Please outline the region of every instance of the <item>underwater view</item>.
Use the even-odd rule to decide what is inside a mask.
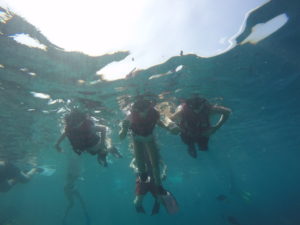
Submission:
[[[230,225],[300,225],[300,102],[300,2],[295,0],[185,0],[130,0],[74,1],[64,0],[42,1],[0,0],[0,116],[1,120],[0,151],[0,225]]]

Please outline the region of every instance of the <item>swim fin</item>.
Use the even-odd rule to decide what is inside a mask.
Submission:
[[[54,174],[56,170],[56,169],[49,167],[51,166],[43,165],[45,166],[40,166],[37,168],[39,173],[39,175],[46,176],[50,176]]]
[[[167,194],[161,196],[162,203],[165,207],[168,213],[171,214],[176,214],[179,210],[179,206],[175,198],[172,194],[173,193],[167,192]]]

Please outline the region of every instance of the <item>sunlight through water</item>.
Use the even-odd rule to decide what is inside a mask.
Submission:
[[[159,1],[155,0],[133,0],[125,1],[121,0],[101,1],[77,1],[63,0],[44,1],[30,0],[26,1],[16,0],[5,1],[0,0],[10,7],[40,29],[45,36],[54,44],[63,48],[68,51],[80,51],[92,55],[101,55],[112,52],[121,51],[130,51],[130,55],[124,60],[107,66],[98,73],[103,75],[104,79],[111,80],[123,78],[134,69],[143,69],[166,60],[175,55],[179,55],[181,51],[185,54],[196,54],[203,57],[207,57],[222,53],[234,47],[232,39],[240,29],[240,21],[248,11],[266,2],[265,0],[245,1],[234,0],[223,2],[216,0],[190,0],[186,1],[176,0]],[[213,8],[214,14],[210,13]]]

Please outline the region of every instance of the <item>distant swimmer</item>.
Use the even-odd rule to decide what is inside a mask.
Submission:
[[[172,132],[160,119],[160,114],[155,108],[155,102],[151,99],[147,98],[147,96],[138,96],[133,104],[129,114],[126,119],[122,122],[122,126],[119,135],[120,139],[124,139],[126,136],[128,131],[130,130],[132,135],[134,153],[134,157],[136,161],[136,164],[141,182],[146,182],[148,178],[145,155],[146,153],[150,160],[151,166],[156,192],[159,196],[167,194],[167,191],[163,188],[160,175],[160,168],[159,163],[160,159],[159,152],[153,132],[156,125],[158,125]]]
[[[122,156],[114,146],[112,146],[111,140],[106,136],[107,131],[107,127],[102,125],[96,125],[90,117],[85,113],[77,109],[74,109],[68,114],[64,117],[65,123],[65,128],[63,133],[55,145],[57,151],[61,152],[62,150],[59,144],[67,137],[69,140],[75,153],[79,155],[84,152],[87,152],[92,155],[97,155],[98,163],[107,168],[107,162],[106,158],[108,153],[110,153],[117,158],[121,158]]]
[[[226,121],[229,117],[231,110],[222,106],[212,105],[204,98],[197,96],[195,96],[186,100],[179,106],[174,114],[170,116],[170,119],[176,123],[180,128],[180,133],[181,139],[188,147],[188,152],[192,158],[196,158],[197,154],[195,144],[197,144],[200,150],[204,151],[208,150],[209,137],[215,133]],[[213,127],[210,122],[210,117],[216,114],[220,114],[220,119]]]
[[[65,225],[67,221],[67,217],[70,211],[73,207],[76,199],[78,200],[83,211],[86,223],[86,225],[90,225],[90,218],[87,210],[86,205],[80,193],[76,187],[76,182],[80,179],[81,173],[81,165],[79,159],[79,157],[75,156],[74,156],[70,158],[66,177],[66,182],[64,188],[64,192],[66,197],[68,201],[68,203],[63,219],[63,225]]]
[[[228,216],[227,219],[228,222],[233,225],[241,225],[239,221],[234,217],[232,216]]]
[[[222,194],[219,195],[215,198],[219,201],[224,201],[228,200],[228,197],[226,195]]]
[[[7,161],[4,161],[0,160],[0,192],[7,192],[15,185],[19,183],[28,183],[32,177],[35,174],[43,172],[43,168],[33,168],[27,172],[21,170],[17,167],[11,163]]]

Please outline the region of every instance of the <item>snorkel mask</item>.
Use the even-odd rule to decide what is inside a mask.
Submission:
[[[145,112],[149,110],[150,108],[154,107],[155,103],[155,100],[153,95],[141,95],[137,96],[135,101],[132,106],[132,110],[134,111],[141,112]]]

